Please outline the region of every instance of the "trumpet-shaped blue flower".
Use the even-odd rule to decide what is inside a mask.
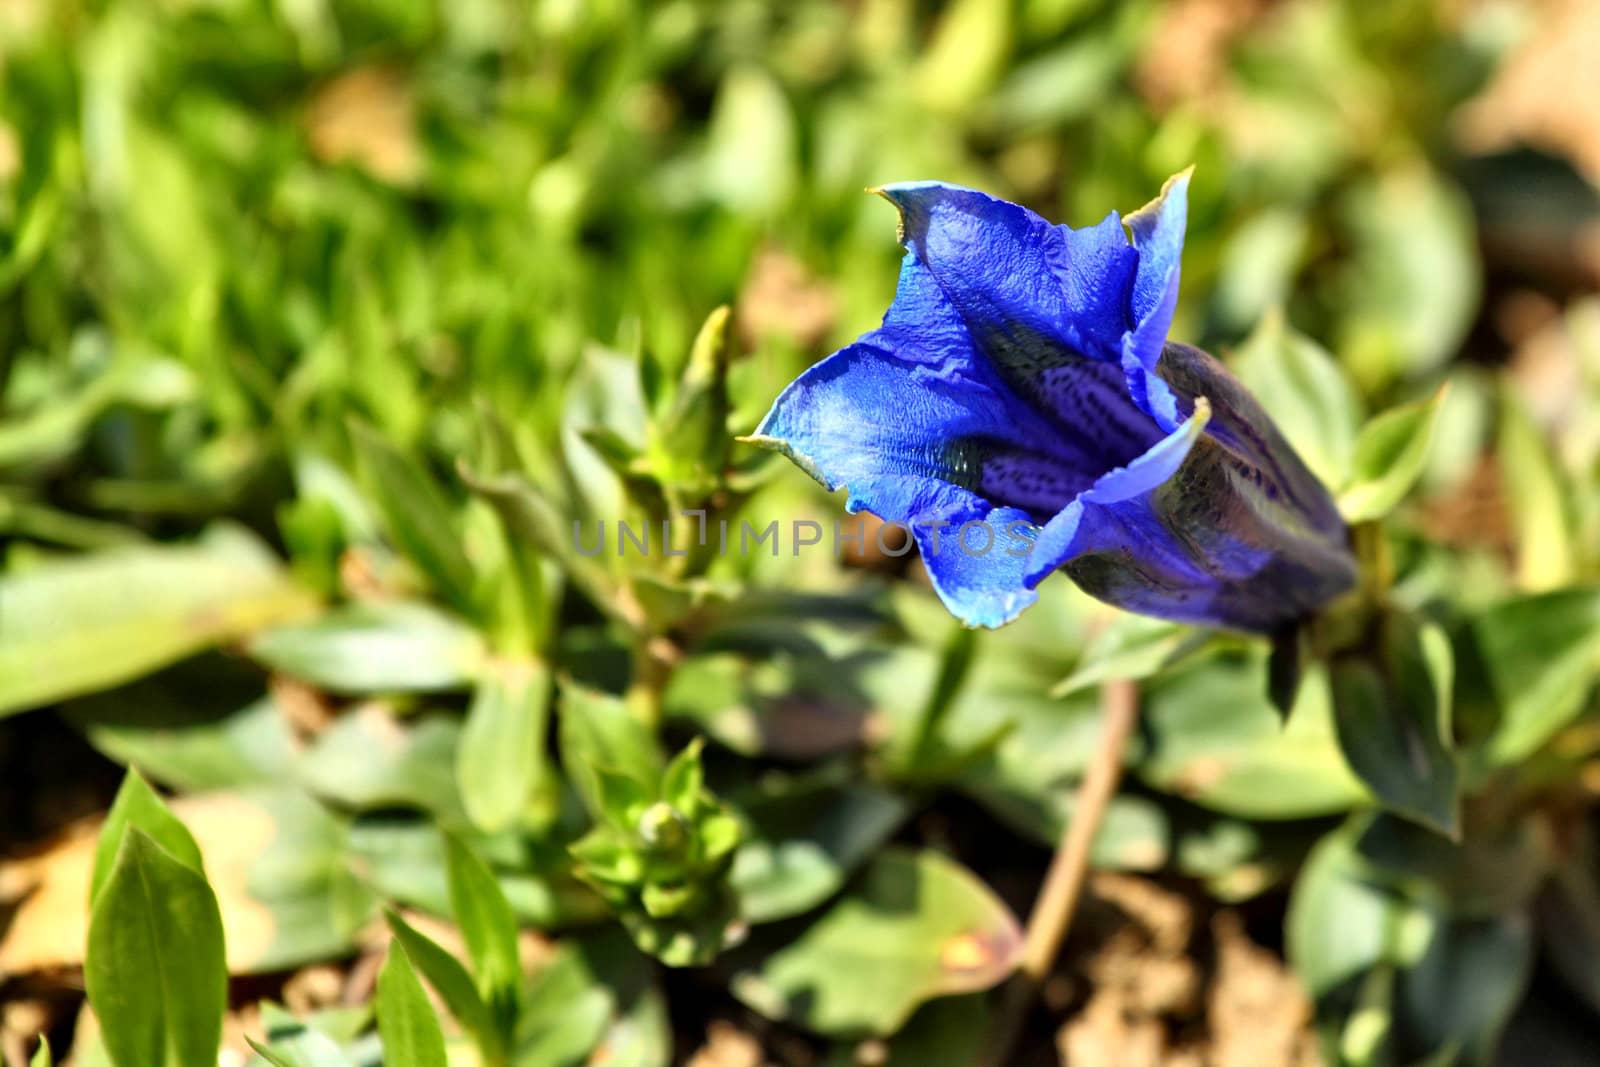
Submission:
[[[894,184],[877,191],[898,207],[904,256],[895,298],[880,327],[806,371],[779,396],[752,441],[782,452],[829,489],[849,488],[849,512],[867,511],[911,529],[938,595],[968,625],[1001,626],[1035,601],[1038,582],[1060,569],[1094,596],[1136,613],[1266,633],[1309,613],[1354,584],[1355,570],[1344,525],[1331,499],[1252,396],[1211,355],[1166,339],[1177,299],[1188,173],[1170,179],[1158,199],[1124,220],[1114,212],[1096,226],[1075,230],[978,191],[936,182]]]

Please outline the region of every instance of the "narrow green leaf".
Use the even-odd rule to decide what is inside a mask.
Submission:
[[[1515,533],[1517,585],[1530,592],[1546,591],[1570,584],[1577,576],[1579,564],[1570,509],[1572,495],[1548,446],[1522,401],[1509,389],[1505,389],[1501,407],[1497,456]]]
[[[248,1036],[244,1039],[254,1052],[274,1067],[304,1067],[304,1065],[278,1052]]]
[[[39,1045],[34,1055],[30,1061],[29,1067],[53,1067],[53,1059],[48,1039],[41,1035],[39,1039]]]
[[[550,680],[548,668],[541,662],[528,660],[491,664],[483,675],[465,721],[456,755],[456,773],[463,803],[472,822],[487,833],[511,827],[527,810],[537,787],[548,771],[546,740],[549,708]]]
[[[249,644],[248,653],[267,666],[336,693],[349,694],[447,691],[467,687],[481,670],[486,653],[481,635],[456,618],[419,602],[383,601],[356,604],[332,610],[315,619],[264,631]]]
[[[1379,519],[1389,513],[1409,491],[1425,469],[1433,427],[1443,395],[1442,390],[1428,399],[1390,409],[1370,420],[1362,429],[1355,443],[1350,481],[1339,495],[1339,507],[1347,522],[1354,523]]]
[[[499,1048],[501,1037],[486,1006],[466,968],[443,948],[410,925],[398,913],[386,910],[386,920],[395,937],[400,941],[407,955],[422,975],[433,987],[455,1018],[485,1051],[485,1059],[492,1059],[488,1052]]]
[[[239,529],[218,527],[193,545],[126,547],[52,561],[0,576],[0,617],[5,620],[5,640],[0,642],[0,716],[129,681],[215,644],[300,615],[311,608],[309,600],[257,540]]]
[[[394,942],[378,978],[376,1001],[378,1027],[383,1047],[385,1067],[449,1067],[442,1030],[424,990],[411,966],[404,947],[398,942]]]
[[[454,521],[454,509],[431,476],[422,467],[368,427],[352,423],[351,436],[370,479],[387,533],[397,546],[418,565],[450,603],[467,614],[473,613],[474,570],[463,549],[461,535]]]
[[[189,830],[169,810],[135,768],[130,767],[101,829],[96,846],[90,892],[91,905],[110,875],[121,849],[126,830],[131,826],[143,831],[172,857],[203,876],[203,861],[198,845]]]
[[[85,973],[88,996],[101,1025],[103,1041],[114,1062],[125,1067],[215,1067],[226,1001],[227,981],[222,925],[215,895],[201,874],[174,858],[138,827],[129,827],[109,877],[96,898],[91,915]]]
[[[502,1033],[509,1033],[515,1024],[521,979],[516,918],[498,881],[482,860],[458,838],[448,833],[444,835],[446,855],[446,871],[452,911],[467,947],[478,989]]]

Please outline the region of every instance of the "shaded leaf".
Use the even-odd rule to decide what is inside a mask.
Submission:
[[[1589,586],[1512,599],[1491,608],[1472,623],[1470,632],[1475,669],[1484,673],[1499,716],[1491,734],[1481,746],[1481,759],[1492,766],[1503,766],[1521,760],[1543,745],[1583,710],[1585,697],[1600,678],[1600,588]]]
[[[1274,819],[1299,818],[1344,811],[1362,802],[1368,795],[1340,753],[1335,735],[1329,679],[1323,667],[1308,668],[1287,723],[1282,723],[1266,692],[1265,657],[1258,652],[1247,656],[1217,657],[1149,683],[1143,694],[1143,722],[1151,740],[1151,752],[1137,771],[1147,783],[1216,811],[1251,818]]]
[[[739,916],[751,923],[768,922],[806,912],[839,890],[856,868],[885,843],[908,814],[908,804],[892,794],[865,783],[838,783],[815,778],[785,779],[768,776],[735,802],[751,830],[735,857],[728,881],[739,898]]]
[[[452,770],[460,729],[454,718],[431,713],[403,721],[380,703],[367,703],[340,716],[317,737],[299,761],[298,776],[308,789],[322,798],[359,811],[410,806],[447,818],[459,818],[463,806]]]
[[[351,436],[371,482],[386,531],[398,547],[417,564],[449,602],[460,611],[471,614],[473,607],[474,570],[464,551],[452,508],[429,473],[364,424],[351,424]]]
[[[1343,485],[1350,471],[1363,409],[1357,395],[1336,360],[1316,342],[1292,329],[1281,311],[1269,312],[1235,353],[1230,365],[1241,381],[1272,416],[1296,452],[1325,485]]]
[[[1364,655],[1337,658],[1332,666],[1334,713],[1339,743],[1351,767],[1385,807],[1452,837],[1460,835],[1458,774],[1451,746],[1450,693],[1453,667],[1448,640],[1438,627],[1393,614],[1382,621],[1380,643]]]

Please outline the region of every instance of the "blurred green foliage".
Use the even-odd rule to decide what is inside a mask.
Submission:
[[[1485,299],[1526,263],[1496,261],[1489,234],[1549,223],[1516,193],[1544,171],[1522,158],[1465,159],[1455,135],[1461,110],[1536,23],[1526,4],[1335,0],[1253,4],[1104,0],[719,2],[622,0],[10,0],[0,18],[0,716],[49,706],[101,753],[181,795],[170,812],[137,775],[126,779],[97,853],[88,983],[105,1040],[80,1039],[73,1063],[197,1067],[216,1043],[219,975],[269,972],[351,953],[384,913],[395,938],[369,1008],[298,1018],[267,1004],[258,1055],[298,1067],[377,1062],[486,1065],[667,1064],[674,1044],[660,968],[701,962],[741,1002],[846,1056],[866,1036],[916,1064],[963,1063],[987,1015],[972,998],[1014,967],[1021,934],[978,859],[921,832],[912,818],[962,795],[1022,839],[1049,845],[1065,825],[1096,734],[1098,681],[1139,678],[1145,725],[1093,853],[1097,865],[1192,880],[1225,902],[1291,888],[1286,949],[1316,1005],[1328,1063],[1433,1064],[1489,1057],[1541,953],[1589,1010],[1600,1011],[1600,873],[1592,821],[1600,644],[1600,312],[1591,299],[1552,313],[1567,371],[1556,410],[1507,369]],[[951,624],[907,560],[789,549],[793,519],[830,525],[840,510],[801,475],[734,441],[805,364],[873,325],[892,294],[898,250],[888,209],[860,189],[923,176],[977,185],[1077,225],[1137,206],[1187,163],[1197,163],[1176,335],[1224,353],[1356,521],[1376,604],[1371,655],[1307,667],[1280,722],[1261,644],[1111,613],[1059,580],[1005,632],[968,633]],[[783,551],[716,552],[718,524],[776,520]],[[192,945],[182,968],[150,983],[136,935]],[[1595,192],[1570,176],[1562,226],[1594,225]],[[532,974],[518,962],[518,926],[560,936]],[[427,913],[455,921],[463,949],[445,949],[412,921]],[[651,554],[620,550],[620,520],[658,537]],[[454,1020],[441,1033],[422,984]]]

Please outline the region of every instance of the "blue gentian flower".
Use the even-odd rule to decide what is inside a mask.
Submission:
[[[809,369],[782,392],[751,441],[782,452],[829,489],[849,488],[849,512],[866,511],[911,529],[937,593],[952,613],[969,625],[1001,626],[1037,600],[1036,585],[1058,569],[1101,600],[1150,616],[1269,633],[1318,609],[1356,581],[1346,528],[1332,500],[1252,396],[1210,354],[1166,339],[1177,299],[1189,175],[1187,171],[1168,181],[1158,199],[1124,220],[1114,212],[1085,230],[1053,225],[1025,208],[970,189],[934,182],[901,183],[875,190],[898,207],[904,256],[895,298],[880,327]]]

